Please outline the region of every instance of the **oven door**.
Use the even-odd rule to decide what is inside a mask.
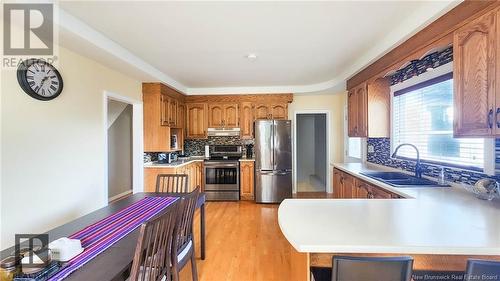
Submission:
[[[205,191],[239,191],[239,167],[238,163],[210,162],[205,162]]]

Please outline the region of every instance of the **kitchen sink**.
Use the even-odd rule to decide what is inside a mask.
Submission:
[[[428,179],[422,178],[418,178],[414,176],[398,172],[361,172],[361,174],[393,186],[402,188],[407,187],[447,187],[450,185],[440,185],[436,182]]]

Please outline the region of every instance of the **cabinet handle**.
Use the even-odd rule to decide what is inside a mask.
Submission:
[[[495,119],[497,128],[500,128],[499,113],[500,115],[500,106],[498,109],[497,107]]]
[[[491,130],[493,127],[493,109],[490,109],[488,113],[488,125]]]

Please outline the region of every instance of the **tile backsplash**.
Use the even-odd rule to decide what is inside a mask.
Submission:
[[[368,138],[367,143],[368,147],[367,160],[368,162],[409,171],[414,173],[415,167],[415,162],[401,159],[395,159],[390,157],[391,151],[390,142],[390,138]],[[473,184],[478,180],[486,177],[495,178],[496,180],[500,180],[500,175],[497,171],[497,175],[493,177],[487,175],[479,172],[450,167],[443,165],[445,168],[446,181],[458,183]],[[442,166],[426,163],[422,163],[423,173],[424,175],[432,177],[438,177]],[[496,171],[500,170],[500,140],[496,139]]]
[[[254,144],[254,139],[241,140],[240,137],[214,137],[208,137],[208,139],[191,139],[185,140],[184,145],[184,154],[188,156],[204,156],[204,150],[205,145],[243,145],[243,155],[247,154],[246,153],[246,145],[250,144]],[[157,156],[159,152],[144,152],[144,162],[149,162],[158,160]],[[177,154],[176,151],[172,153]]]
[[[228,137],[216,136],[212,136],[207,139],[193,139],[185,140],[184,145],[184,153],[189,156],[203,156],[204,154],[205,145],[243,145],[243,154],[246,153],[245,149],[245,145],[254,144],[254,139],[243,140],[238,137]]]

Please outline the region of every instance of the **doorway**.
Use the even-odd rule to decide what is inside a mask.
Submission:
[[[128,195],[132,193],[143,192],[143,108],[142,101],[131,98],[107,91],[103,91],[103,103],[104,157],[104,167],[105,175],[103,184],[105,189],[104,195],[106,201],[111,202]]]
[[[328,113],[324,112],[320,113],[296,113],[295,118],[295,147],[296,187],[296,192],[327,192],[329,187],[328,184],[328,158],[329,153],[328,138]]]
[[[124,102],[108,99],[107,106],[107,120],[108,160],[108,202],[112,201],[128,195],[132,193],[133,181],[133,159],[132,161],[133,137],[132,133],[133,116],[132,105]]]

